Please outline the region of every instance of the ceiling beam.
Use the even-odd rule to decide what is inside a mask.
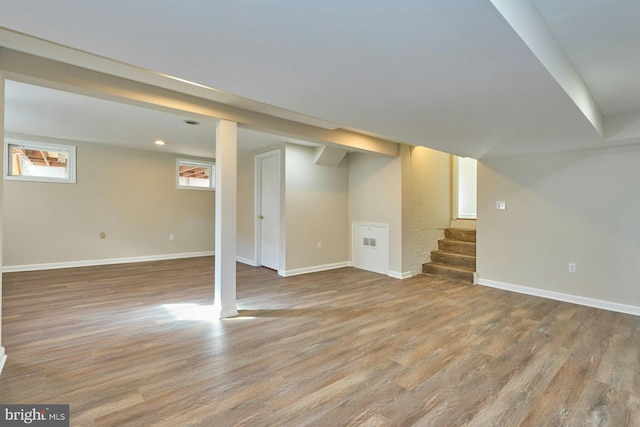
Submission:
[[[587,86],[575,68],[573,64],[547,25],[539,11],[531,0],[491,0],[493,5],[514,30],[571,99],[596,130],[603,136],[605,135],[603,114]]]
[[[0,27],[0,45],[10,49],[100,72],[195,96],[224,104],[233,105],[237,107],[266,114],[272,116],[327,129],[336,129],[341,127],[339,124],[297,112],[281,108],[239,96],[210,87],[114,60],[22,33]]]
[[[128,79],[5,48],[0,46],[0,71],[9,79],[71,92],[93,97],[176,113],[187,113],[209,118],[233,121],[246,128],[313,142],[345,147],[352,151],[372,152],[389,156],[398,156],[399,143],[343,129],[327,129],[277,117],[261,113]]]

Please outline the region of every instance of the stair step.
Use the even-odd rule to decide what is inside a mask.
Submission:
[[[455,240],[443,239],[438,241],[438,249],[442,251],[451,252],[464,255],[475,256],[476,252],[476,244],[474,243]]]
[[[461,267],[450,266],[433,262],[431,262],[423,265],[423,273],[434,275],[465,283],[473,284],[474,280],[474,270]]]
[[[453,228],[445,229],[445,238],[450,240],[454,240],[475,243],[476,241],[476,230],[472,229]]]
[[[445,278],[452,280],[470,284],[474,284],[474,278],[476,267],[476,230],[471,229],[449,228],[445,230],[445,238],[438,241],[438,250],[431,251],[431,262],[423,264],[423,273]]]
[[[467,255],[437,250],[431,252],[431,261],[441,264],[463,267],[475,270],[476,268],[476,257],[474,256]]]

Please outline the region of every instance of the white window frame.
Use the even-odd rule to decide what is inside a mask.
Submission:
[[[179,189],[207,191],[215,191],[215,162],[197,160],[183,159],[178,158],[176,161],[176,188]],[[210,168],[211,172],[209,176],[209,185],[210,186],[206,187],[183,185],[180,184],[180,165],[188,165],[200,167],[205,167]]]
[[[4,180],[38,182],[61,183],[76,184],[76,148],[75,146],[52,143],[12,140],[8,139],[4,141]],[[16,146],[28,149],[63,152],[68,154],[67,172],[67,176],[62,178],[50,177],[28,176],[21,176],[11,175],[12,162],[12,158],[10,150],[10,146]]]

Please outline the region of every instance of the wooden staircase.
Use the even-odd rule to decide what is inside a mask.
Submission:
[[[445,230],[445,238],[438,241],[438,250],[431,251],[431,262],[423,264],[423,273],[432,275],[470,284],[474,284],[474,274],[476,270],[476,230],[450,228]]]

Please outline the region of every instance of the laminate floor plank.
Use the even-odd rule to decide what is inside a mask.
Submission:
[[[640,397],[637,393],[633,394],[635,393],[630,394],[628,405],[629,407],[629,421],[628,425],[636,426],[634,427],[640,426]]]
[[[210,257],[190,259],[3,274],[3,343],[9,356],[0,380],[0,404],[69,403],[72,426],[259,426],[533,426],[640,426],[640,318],[576,305],[425,276],[400,280],[351,268],[284,278],[270,270],[237,264],[238,317],[212,320],[214,260]]]

